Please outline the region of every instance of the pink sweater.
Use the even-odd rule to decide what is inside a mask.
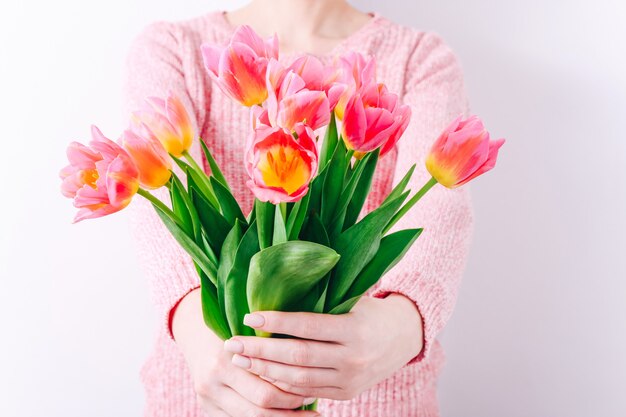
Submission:
[[[392,292],[403,294],[415,302],[423,318],[425,347],[421,354],[389,378],[351,401],[321,400],[319,410],[326,417],[415,417],[437,416],[436,383],[444,361],[443,352],[436,339],[452,313],[467,253],[472,223],[472,216],[468,192],[463,189],[451,191],[437,186],[398,224],[397,228],[424,227],[425,231],[400,263],[369,293],[381,298]],[[242,158],[245,140],[249,130],[249,110],[235,103],[214,87],[203,65],[199,46],[205,42],[225,44],[234,30],[220,11],[181,22],[156,22],[146,27],[133,42],[128,55],[125,89],[126,111],[135,110],[146,96],[165,96],[169,88],[180,96],[194,116],[197,129],[215,155],[244,210],[249,211],[254,197],[245,185],[246,177]],[[374,178],[373,189],[364,210],[368,211],[378,204],[414,162],[418,166],[410,187],[415,191],[429,178],[424,168],[425,153],[437,135],[455,116],[468,111],[460,65],[450,48],[436,34],[400,26],[375,13],[369,23],[337,45],[331,53],[318,57],[328,63],[334,54],[352,50],[377,57],[377,77],[412,107],[413,115],[409,127],[396,148],[381,160]],[[154,350],[140,373],[146,390],[146,417],[195,417],[204,415],[198,406],[187,366],[171,335],[170,321],[171,311],[186,294],[200,285],[189,257],[170,236],[150,206],[141,198],[132,203],[132,227],[138,250],[138,258],[151,282],[152,295],[163,323],[158,334]],[[201,155],[197,142],[190,152],[200,161]],[[295,56],[282,54],[281,61],[290,62]]]

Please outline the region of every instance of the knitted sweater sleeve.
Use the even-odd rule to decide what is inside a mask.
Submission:
[[[134,239],[139,263],[145,275],[149,278],[153,300],[166,332],[173,339],[171,328],[171,314],[178,302],[188,293],[199,286],[199,278],[190,256],[177,243],[163,224],[151,205],[144,199],[137,196],[129,208],[131,212],[131,233]],[[190,114],[196,133],[198,129],[198,113],[194,111],[193,104],[185,84],[185,79],[179,45],[180,37],[176,26],[168,22],[155,22],[145,27],[132,42],[126,58],[124,86],[124,105],[127,113],[137,109],[145,98],[151,96],[165,97],[170,91],[178,96],[182,100]],[[168,190],[164,187],[152,192],[169,206]],[[190,153],[196,153],[193,146]]]
[[[424,231],[402,260],[382,278],[372,295],[381,298],[393,293],[403,294],[414,302],[423,318],[424,342],[422,352],[410,362],[419,361],[428,356],[435,338],[445,325],[453,310],[467,254],[472,227],[472,213],[467,189],[449,190],[437,185],[399,222],[393,230],[422,227]],[[454,54],[438,35],[427,33],[418,41],[408,63],[405,84],[404,103],[412,107],[412,117],[405,133],[398,143],[398,154],[394,177],[394,184],[400,180],[413,164],[418,164],[408,188],[415,192],[430,178],[424,166],[425,157],[431,145],[443,129],[457,116],[468,112],[468,107],[461,68]]]

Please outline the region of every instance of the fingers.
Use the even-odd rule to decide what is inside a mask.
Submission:
[[[339,372],[334,369],[325,368],[305,367],[286,365],[282,363],[274,362],[256,358],[250,358],[239,355],[234,355],[232,361],[235,365],[255,374],[271,380],[277,380],[282,381],[297,387],[311,387],[315,388],[324,387],[338,387]]]
[[[356,394],[349,392],[344,389],[335,387],[303,387],[297,386],[281,381],[275,381],[274,385],[281,389],[281,390],[310,398],[322,398],[345,401],[355,398]]]
[[[240,395],[253,404],[261,408],[292,409],[300,407],[306,402],[304,397],[282,391],[274,385],[266,381],[251,373],[233,367],[233,371],[225,378],[225,383],[233,389]]]
[[[215,417],[231,417],[221,409],[213,404],[209,401],[199,396],[198,401],[202,409],[208,416]]]
[[[345,347],[338,344],[305,340],[289,339],[281,339],[237,336],[228,340],[224,343],[224,349],[228,352],[248,357],[261,359],[293,365],[309,367],[336,368],[340,365],[342,351]]]
[[[336,315],[312,313],[290,312],[265,311],[248,314],[244,317],[244,324],[259,330],[272,333],[291,335],[299,338],[340,343],[345,341],[345,335],[349,325],[346,315]]]
[[[220,396],[216,399],[217,405],[225,411],[230,417],[246,417],[250,416],[261,417],[318,417],[319,413],[312,411],[302,411],[284,410],[268,409],[260,407],[252,403],[241,396],[230,387],[225,386]]]

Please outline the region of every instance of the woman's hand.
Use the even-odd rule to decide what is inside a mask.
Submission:
[[[307,399],[299,395],[282,391],[274,385],[232,364],[232,353],[224,351],[223,342],[206,327],[202,320],[200,292],[196,290],[187,295],[179,304],[175,311],[172,326],[176,342],[183,353],[192,375],[199,404],[203,410],[213,417],[247,417],[251,416],[302,417],[312,417],[320,414],[310,411],[292,411],[304,404],[311,404],[314,399]]]
[[[412,301],[401,295],[393,294],[384,299],[363,297],[349,314],[333,315],[309,313],[257,312],[246,316],[243,323],[256,329],[272,333],[291,335],[302,339],[286,339],[236,336],[226,341],[224,345],[226,351],[233,353],[232,363],[273,383],[284,391],[310,398],[325,398],[339,400],[349,400],[392,374],[421,352],[423,341],[421,316]]]

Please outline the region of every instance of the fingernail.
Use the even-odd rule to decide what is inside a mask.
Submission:
[[[244,317],[243,323],[248,326],[255,328],[259,328],[265,324],[265,320],[263,316],[259,314],[251,313],[253,314],[246,314]]]
[[[307,406],[312,404],[314,403],[316,399],[314,398],[305,398],[304,403],[303,401],[303,406]]]
[[[249,358],[236,354],[235,354],[232,359],[232,363],[236,366],[237,366],[241,368],[248,369],[251,367],[251,361]]]
[[[224,342],[224,349],[229,352],[232,353],[238,354],[243,353],[244,348],[243,343],[238,340],[233,339],[229,339]]]

